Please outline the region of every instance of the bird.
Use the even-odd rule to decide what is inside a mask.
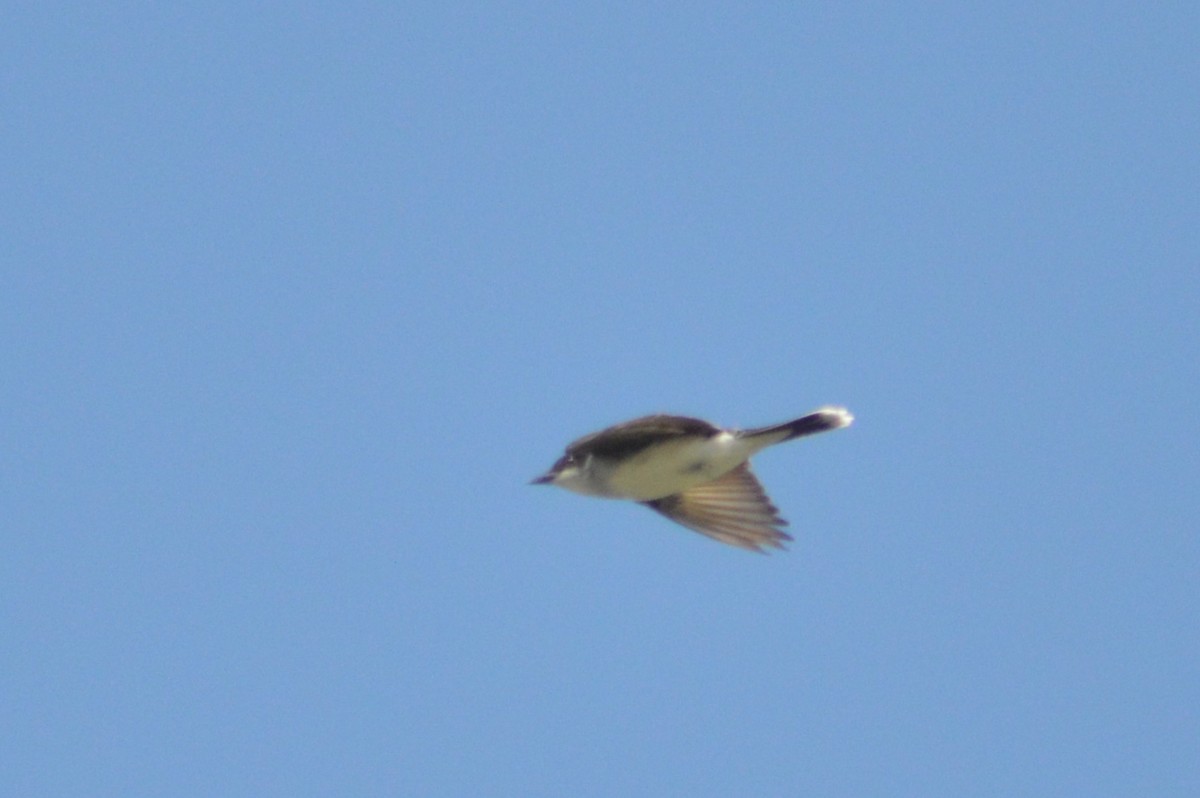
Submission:
[[[792,538],[783,529],[787,524],[750,469],[749,458],[766,447],[794,439],[849,426],[855,418],[845,407],[826,405],[789,422],[751,429],[724,429],[702,419],[678,415],[654,414],[623,422],[573,441],[548,471],[530,482],[535,485],[554,485],[582,495],[635,501],[690,529],[731,546],[762,553],[768,548],[783,549]]]

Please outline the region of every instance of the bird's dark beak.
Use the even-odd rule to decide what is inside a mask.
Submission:
[[[553,472],[549,472],[538,477],[530,481],[529,485],[540,485],[549,484],[553,482],[555,475]]]

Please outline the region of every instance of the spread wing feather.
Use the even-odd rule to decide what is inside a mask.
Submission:
[[[643,503],[683,526],[727,544],[754,551],[763,552],[764,547],[784,548],[784,542],[793,539],[780,528],[788,524],[781,517],[746,462],[715,480],[689,489],[681,493]]]

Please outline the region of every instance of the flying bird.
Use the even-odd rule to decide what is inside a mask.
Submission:
[[[651,415],[625,422],[586,436],[568,445],[564,455],[545,473],[530,484],[552,484],[583,495],[637,501],[688,528],[732,546],[760,552],[766,547],[782,548],[785,541],[793,540],[782,528],[787,525],[751,471],[748,459],[763,448],[801,437],[848,426],[854,418],[844,407],[825,406],[790,422],[747,430],[723,429],[701,419],[670,415]]]

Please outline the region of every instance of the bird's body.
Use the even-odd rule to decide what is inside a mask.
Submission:
[[[854,418],[842,407],[826,407],[785,424],[748,430],[726,430],[699,419],[682,416],[652,415],[619,424],[576,440],[548,473],[533,481],[537,484],[553,484],[583,495],[638,501],[692,529],[732,545],[761,551],[763,545],[781,546],[790,537],[779,528],[786,525],[751,472],[747,460],[762,448],[798,437],[849,425]]]

